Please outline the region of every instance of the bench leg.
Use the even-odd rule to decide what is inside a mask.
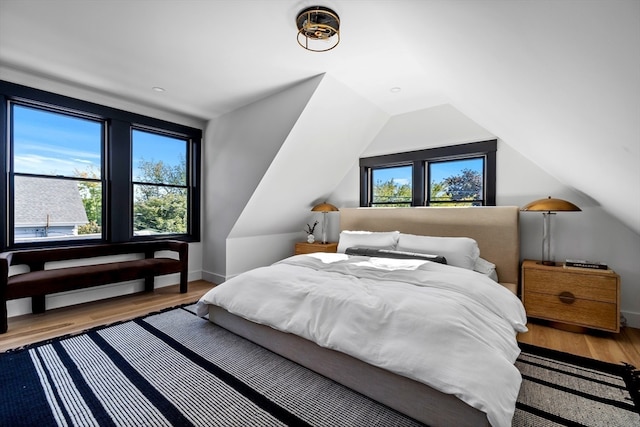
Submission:
[[[0,333],[6,333],[8,329],[7,308],[6,301],[3,301],[0,308]]]
[[[44,313],[46,309],[45,304],[45,297],[44,295],[40,295],[38,296],[33,296],[32,299],[32,313]]]
[[[146,277],[145,278],[145,291],[148,292],[153,292],[154,290],[154,276],[148,276]]]
[[[187,293],[188,289],[188,272],[184,271],[180,273],[180,293]]]

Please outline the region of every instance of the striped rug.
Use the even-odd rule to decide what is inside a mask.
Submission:
[[[122,426],[367,426],[416,426],[420,424],[351,390],[278,356],[196,316],[188,306],[18,350],[0,354],[0,426]],[[586,360],[562,361],[563,355],[540,353],[536,347],[526,348],[517,363],[524,379],[513,426],[600,425],[623,426],[640,426],[640,415],[632,400],[638,398],[638,384],[633,384],[633,368],[603,364],[596,367]]]
[[[638,373],[633,366],[621,364],[617,365],[532,346],[520,343],[522,352],[516,363],[523,377],[523,383],[519,394],[513,426],[599,426],[640,427],[640,381]]]

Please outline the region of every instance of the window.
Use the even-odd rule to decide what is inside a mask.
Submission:
[[[412,198],[412,165],[399,166],[372,168],[371,173],[373,185],[372,188],[372,199],[371,206],[411,206]]]
[[[365,158],[360,158],[360,205],[373,207],[386,206],[466,206],[495,205],[496,140],[480,142]]]
[[[102,219],[102,154],[104,122],[13,103],[11,109],[13,140],[13,182],[12,201],[13,234],[15,242],[42,242],[60,240],[100,238]]]
[[[185,233],[187,229],[187,214],[188,196],[186,163],[187,153],[187,141],[176,138],[138,130],[133,130],[133,212],[134,236],[174,233]]]
[[[0,135],[0,196],[7,202],[0,211],[3,226],[0,232],[0,249],[37,246],[51,246],[89,240],[117,242],[171,237],[179,240],[196,241],[200,239],[200,158],[201,130],[42,91],[11,83],[0,81],[0,128],[8,130]]]
[[[427,194],[427,205],[449,206],[483,205],[484,197],[484,171],[485,157],[477,157],[460,160],[448,160],[429,162],[428,167],[429,186]]]

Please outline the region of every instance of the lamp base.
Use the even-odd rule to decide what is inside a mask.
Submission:
[[[553,267],[561,266],[561,264],[553,261],[538,261],[537,264],[539,264],[547,266],[555,266]]]

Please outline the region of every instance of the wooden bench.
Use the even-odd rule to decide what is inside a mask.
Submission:
[[[188,242],[164,240],[160,241],[96,244],[68,247],[11,251],[0,254],[0,333],[7,332],[7,300],[32,297],[32,313],[41,313],[45,311],[45,295],[60,292],[139,279],[145,279],[145,291],[153,291],[155,276],[180,273],[180,293],[186,293],[188,286]],[[89,259],[90,265],[49,267],[48,262]],[[144,258],[120,261],[93,258],[128,254],[142,254]],[[9,275],[9,267],[23,265],[30,267],[28,272]],[[178,259],[167,257],[155,257],[158,251],[177,251]]]

